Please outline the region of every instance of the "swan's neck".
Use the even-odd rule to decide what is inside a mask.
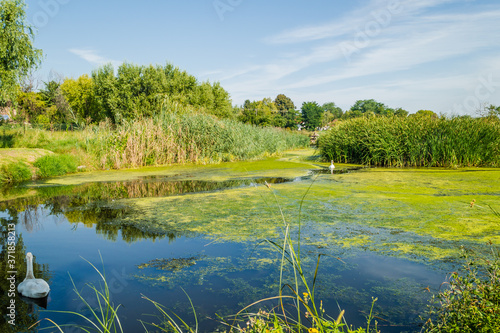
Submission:
[[[31,257],[28,257],[27,260],[27,267],[26,278],[24,279],[33,279],[35,278],[33,272],[33,262]]]

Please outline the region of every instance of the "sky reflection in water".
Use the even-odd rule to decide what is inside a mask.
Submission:
[[[161,303],[192,323],[188,300],[181,287],[185,289],[196,308],[203,331],[210,331],[218,325],[215,313],[225,316],[233,314],[256,300],[278,295],[280,253],[256,239],[252,242],[215,241],[202,234],[175,229],[160,232],[144,230],[139,227],[109,223],[139,212],[118,199],[158,197],[216,191],[255,184],[282,183],[290,180],[282,178],[273,178],[216,182],[193,180],[170,182],[165,177],[149,177],[137,181],[109,183],[99,183],[42,189],[37,198],[27,199],[21,203],[8,202],[6,207],[11,207],[10,216],[6,211],[0,212],[3,224],[18,219],[17,231],[25,245],[25,250],[34,252],[36,262],[46,264],[45,269],[38,268],[36,274],[49,280],[51,291],[48,301],[48,310],[84,311],[76,297],[68,272],[84,296],[92,297],[91,289],[82,289],[86,283],[100,283],[97,274],[83,258],[102,269],[101,254],[115,304],[123,304],[119,311],[122,323],[129,332],[143,331],[138,319],[148,322],[157,321],[154,317],[144,315],[157,313],[149,303],[141,298],[141,293]],[[382,325],[394,324],[397,326],[384,328],[382,332],[418,331],[419,315],[429,295],[421,291],[427,286],[440,286],[446,271],[403,259],[386,257],[372,253],[353,250],[348,259],[336,259],[346,251],[333,246],[318,246],[305,244],[303,248],[304,262],[309,272],[313,272],[318,254],[323,254],[318,278],[317,294],[332,317],[338,314],[338,303],[345,311],[348,324],[364,325],[372,297],[378,297],[377,308],[382,311],[379,316],[389,321],[378,321]],[[76,322],[76,317],[49,312],[35,313],[40,318],[50,318],[61,324]],[[177,260],[179,264],[173,268],[143,267],[154,259]],[[29,208],[16,214],[16,207],[29,204]],[[275,304],[265,303],[259,307],[270,307]]]

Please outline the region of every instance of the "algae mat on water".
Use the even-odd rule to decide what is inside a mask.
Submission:
[[[279,207],[283,210],[286,220],[292,223],[292,230],[297,231],[300,205],[303,197],[301,217],[302,229],[302,243],[322,248],[334,245],[346,249],[362,249],[399,256],[408,256],[418,259],[443,259],[457,256],[460,245],[482,248],[489,242],[500,246],[500,219],[489,207],[499,209],[500,187],[500,169],[466,169],[458,170],[436,169],[367,169],[345,174],[321,174],[310,179],[274,185],[269,189],[263,185],[173,197],[132,199],[126,201],[139,213],[129,215],[119,220],[119,224],[132,225],[145,230],[179,230],[205,235],[219,241],[250,241],[281,237],[282,222]]]
[[[357,250],[364,250],[419,259],[443,259],[457,256],[460,245],[483,248],[488,241],[500,245],[500,218],[491,209],[500,210],[500,169],[471,168],[454,170],[433,168],[407,169],[372,168],[341,174],[320,173],[313,177],[310,170],[325,170],[329,163],[318,163],[311,150],[298,150],[284,156],[253,161],[226,163],[218,165],[190,165],[82,174],[56,178],[41,184],[45,186],[84,183],[90,181],[121,181],[135,179],[134,188],[141,186],[141,179],[157,177],[160,182],[191,180],[218,181],[264,177],[284,177],[293,181],[274,185],[269,189],[263,185],[225,189],[172,196],[140,197],[127,196],[115,199],[112,204],[127,208],[127,212],[106,223],[133,227],[148,233],[178,231],[184,234],[201,234],[220,241],[256,241],[281,237],[282,222],[279,207],[283,210],[286,221],[291,222],[296,233],[301,203],[302,243],[320,248],[333,247],[347,253]],[[337,171],[345,165],[337,165]],[[105,199],[101,193],[98,200]]]

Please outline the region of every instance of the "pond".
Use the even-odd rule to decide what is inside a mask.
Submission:
[[[105,274],[110,287],[112,301],[120,306],[118,313],[126,332],[144,332],[143,323],[158,322],[158,311],[142,295],[161,304],[194,326],[193,304],[202,333],[225,329],[221,317],[231,322],[232,316],[251,303],[279,295],[281,252],[272,244],[283,244],[283,220],[290,224],[291,236],[296,246],[300,235],[300,251],[307,278],[312,282],[317,260],[320,255],[315,294],[328,314],[336,319],[340,309],[344,309],[346,322],[355,326],[365,326],[372,299],[377,298],[374,309],[381,332],[418,332],[431,292],[437,292],[448,273],[460,267],[459,248],[465,246],[479,253],[488,251],[487,242],[500,245],[499,220],[488,207],[498,207],[500,192],[500,169],[366,169],[350,165],[337,165],[336,173],[324,172],[329,164],[315,161],[310,150],[292,152],[280,158],[215,165],[194,165],[78,174],[1,190],[0,217],[4,239],[13,225],[17,236],[15,252],[17,284],[25,278],[25,253],[32,252],[35,257],[35,275],[48,281],[52,289],[45,304],[33,304],[16,296],[16,328],[3,321],[1,332],[28,332],[27,328],[40,319],[49,318],[61,325],[83,322],[76,316],[53,311],[72,311],[90,315],[74,291],[75,287],[92,306],[96,306],[94,293],[86,284],[100,285],[100,277],[90,263]],[[270,310],[278,303],[272,300],[261,302],[248,311]],[[293,284],[293,271],[285,265],[283,283]],[[6,292],[2,292],[1,305],[4,309],[11,302]],[[2,263],[7,262],[7,248],[5,243],[1,251]],[[49,321],[42,321],[32,332],[51,325]],[[2,280],[2,289],[8,290],[6,275]],[[65,332],[79,331],[68,327]]]

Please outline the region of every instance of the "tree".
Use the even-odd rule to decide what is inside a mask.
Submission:
[[[82,124],[85,122],[95,122],[100,120],[94,96],[94,87],[93,80],[88,75],[84,74],[76,80],[70,78],[66,78],[60,87],[63,96],[69,105],[70,119],[78,124]]]
[[[378,102],[373,99],[368,99],[370,100],[360,100],[356,101],[354,105],[349,109],[352,111],[358,111],[364,114],[365,113],[371,111],[375,114],[380,115],[390,113],[390,111],[385,111],[387,110],[386,106],[382,103]]]
[[[274,103],[279,113],[276,116],[274,122],[274,126],[287,128],[296,129],[300,119],[299,113],[295,110],[295,106],[293,102],[290,98],[283,94],[278,94],[274,101]]]
[[[42,100],[46,103],[46,105],[50,107],[50,106],[55,105],[56,101],[57,92],[61,84],[53,80],[48,82],[44,82],[45,86],[40,92]]]
[[[329,102],[322,105],[324,112],[321,117],[321,126],[325,126],[327,125],[336,119],[340,119],[342,117],[343,113],[342,109],[341,108],[336,106],[334,102]]]
[[[110,118],[113,122],[118,123],[142,117],[151,117],[163,108],[167,99],[177,105],[190,106],[199,111],[212,114],[221,118],[229,118],[234,116],[229,93],[217,82],[211,84],[207,82],[199,83],[195,77],[170,64],[163,66],[140,66],[127,63],[120,65],[115,76],[113,67],[109,64],[101,67],[92,73],[93,89],[98,111],[98,119]]]
[[[301,110],[302,118],[304,124],[306,129],[313,131],[320,126],[321,116],[324,111],[322,107],[316,102],[303,102]]]
[[[491,104],[490,105],[485,107],[484,109],[484,113],[482,113],[486,116],[493,117],[500,117],[500,106],[495,106]]]
[[[401,108],[398,108],[394,110],[394,115],[400,117],[407,117],[409,113],[409,112]]]
[[[17,117],[21,120],[27,122],[37,122],[37,118],[44,113],[46,106],[45,102],[42,99],[40,93],[30,91],[28,92],[18,92],[16,104],[18,105],[18,110]]]
[[[428,117],[433,119],[437,119],[438,117],[438,115],[434,112],[430,110],[420,110],[413,114],[409,116],[424,117]]]
[[[18,91],[17,87],[23,78],[27,76],[30,70],[35,69],[40,65],[42,58],[42,50],[38,49],[33,46],[34,33],[32,27],[26,23],[25,3],[21,0],[0,0],[0,105],[4,105],[11,101],[15,101]]]
[[[255,125],[266,126],[275,126],[280,121],[276,117],[278,114],[278,110],[274,102],[269,98],[264,98],[263,100],[250,102],[249,99],[245,101],[242,111],[238,118],[241,121],[245,123],[250,123]]]
[[[95,97],[96,104],[98,112],[94,120],[98,122],[107,118],[109,119],[114,123],[118,122],[122,120],[121,114],[117,109],[118,100],[115,83],[116,79],[114,75],[114,69],[111,64],[107,64],[92,72],[92,79],[94,83],[93,93]]]
[[[295,110],[295,106],[293,102],[290,98],[283,94],[278,94],[274,101],[274,103],[278,110],[282,115],[286,114],[289,110]]]

